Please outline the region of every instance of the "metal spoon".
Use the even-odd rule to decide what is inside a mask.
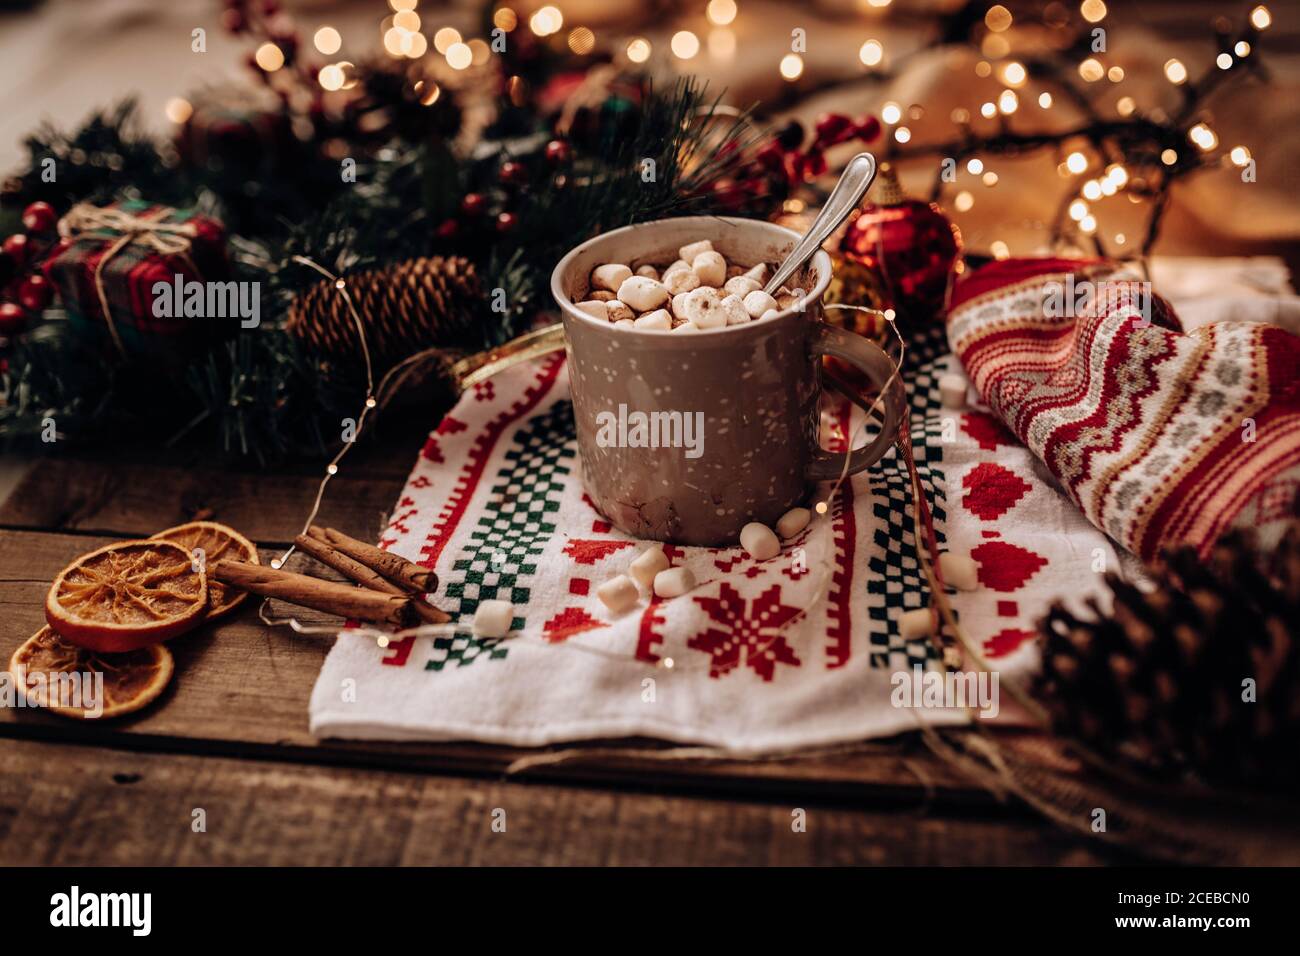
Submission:
[[[789,278],[802,269],[827,239],[844,221],[857,206],[871,184],[877,172],[877,162],[872,154],[864,152],[852,157],[816,219],[780,265],[763,290],[773,296]]]

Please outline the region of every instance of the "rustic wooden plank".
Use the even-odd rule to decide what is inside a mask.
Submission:
[[[1096,864],[1111,858],[1101,843],[1070,837],[1039,822],[997,816],[960,819],[917,817],[830,806],[708,799],[335,768],[195,756],[144,754],[81,746],[0,741],[0,863],[7,865],[607,865]],[[195,810],[203,811],[204,832],[194,832]],[[805,831],[795,832],[796,810],[804,811]],[[504,811],[505,832],[492,828]]]
[[[278,464],[273,473],[247,465],[218,466],[189,452],[130,447],[93,459],[51,457],[35,459],[0,507],[0,527],[111,534],[125,536],[144,535],[202,514],[233,525],[250,538],[263,543],[287,543],[301,531],[324,472],[324,462],[297,460]],[[435,415],[407,416],[385,423],[384,441],[360,442],[345,459],[324,500],[320,520],[369,541],[377,537],[409,474]]]
[[[121,721],[73,723],[43,712],[21,708],[0,711],[0,736],[85,742],[131,749],[254,755],[319,763],[417,768],[428,771],[498,775],[515,760],[537,751],[471,744],[408,744],[319,741],[307,732],[307,708],[310,692],[329,644],[328,638],[307,637],[262,625],[251,602],[230,618],[171,641],[178,668],[172,685],[156,705]],[[531,777],[673,787],[724,792],[822,793],[914,804],[930,799],[963,803],[991,801],[987,794],[933,758],[913,741],[872,745],[868,752],[783,761],[658,762],[626,754],[567,762],[528,771]],[[21,642],[43,624],[43,600],[52,576],[77,555],[111,539],[29,532],[0,533],[0,614],[8,624],[0,649],[4,662]],[[326,621],[299,611],[303,620]]]

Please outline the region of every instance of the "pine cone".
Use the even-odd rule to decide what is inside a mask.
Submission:
[[[468,328],[474,309],[482,303],[482,287],[471,261],[458,257],[415,258],[381,268],[346,275],[347,290],[363,323],[372,363],[380,369],[426,348],[455,344]],[[340,291],[328,280],[321,280],[298,295],[290,308],[287,328],[307,346],[326,355],[355,357],[360,362],[360,346],[354,317]]]
[[[1095,600],[1089,602],[1092,620],[1077,618],[1057,602],[1039,625],[1043,638],[1043,669],[1036,688],[1059,732],[1081,739],[1094,749],[1159,774],[1193,773],[1210,782],[1295,789],[1300,781],[1300,522],[1295,520],[1271,555],[1260,553],[1250,532],[1233,532],[1221,540],[1206,563],[1190,548],[1166,554],[1154,573],[1155,589],[1147,593],[1113,575],[1106,576],[1115,601],[1109,616]],[[1254,681],[1254,701],[1249,701],[1247,678]]]

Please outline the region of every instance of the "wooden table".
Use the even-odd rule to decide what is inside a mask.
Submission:
[[[770,762],[656,763],[629,756],[565,762],[508,775],[505,768],[528,751],[475,744],[372,744],[314,739],[308,732],[306,705],[329,641],[263,626],[251,601],[230,619],[172,641],[178,672],[159,703],[124,720],[77,723],[25,708],[0,710],[0,864],[1022,864],[1095,863],[1116,859],[1113,850],[1063,834],[1018,805],[1003,805],[932,757],[918,740],[882,741],[849,755]],[[282,467],[270,473],[214,467],[193,456],[118,452],[34,460],[0,511],[0,596],[4,618],[3,659],[43,624],[43,602],[51,578],[75,556],[113,540],[144,535],[201,516],[230,523],[271,553],[287,544],[299,529],[319,482],[320,464]],[[327,491],[321,522],[374,541],[408,473],[429,422],[381,421],[378,440],[357,448]],[[806,833],[791,828],[795,808],[806,810]],[[506,810],[506,832],[492,828],[497,808]]]

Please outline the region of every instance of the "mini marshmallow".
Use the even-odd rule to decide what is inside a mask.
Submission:
[[[774,557],[780,553],[781,546],[776,534],[768,527],[758,522],[750,522],[741,529],[740,536],[740,545],[749,555],[757,560],[767,560]]]
[[[689,294],[688,292],[683,292],[673,296],[671,303],[671,310],[674,316],[679,319],[686,319],[686,314],[685,310],[687,298]]]
[[[768,311],[777,309],[777,302],[772,296],[758,289],[745,295],[743,301],[746,310],[750,316],[756,318],[762,316]]]
[[[655,576],[660,572],[667,569],[670,565],[662,544],[654,544],[632,561],[629,567],[629,575],[647,591],[651,590]]]
[[[726,325],[734,325],[746,323],[751,320],[741,298],[733,294],[725,296],[721,301],[720,305],[726,317]]]
[[[780,315],[779,311],[776,309],[770,309],[758,318],[763,319],[767,319]]]
[[[613,323],[615,328],[626,328],[628,329],[635,328],[635,320],[629,319],[623,319]]]
[[[479,602],[474,615],[473,624],[473,632],[477,637],[504,638],[510,631],[514,615],[512,603],[503,600],[489,599]]]
[[[667,310],[659,309],[640,316],[634,320],[634,326],[640,330],[670,331],[672,327],[671,317]]]
[[[710,240],[702,240],[682,246],[679,250],[679,257],[686,262],[691,263],[694,261],[695,257],[704,252],[713,251],[713,247]]]
[[[667,276],[667,273],[681,269],[690,269],[690,264],[686,261],[680,258],[672,263],[663,271],[663,275]]]
[[[978,567],[975,561],[968,555],[959,554],[951,552],[944,552],[939,555],[939,566],[945,583],[963,591],[973,591],[979,586],[978,575]]]
[[[717,290],[712,288],[703,287],[688,293],[685,305],[686,318],[702,330],[722,327],[727,324],[727,314],[722,307],[722,299]]]
[[[767,279],[767,265],[764,263],[759,263],[743,273],[747,277],[752,279],[759,283],[760,289]]]
[[[597,290],[592,292],[590,298],[597,301],[603,302],[607,302],[616,298],[615,294],[606,290]]]
[[[673,295],[687,293],[701,286],[701,279],[691,268],[680,268],[671,270],[665,273],[662,281],[668,292]]]
[[[679,324],[673,328],[672,332],[696,332],[700,329],[690,321],[686,321]]]
[[[692,263],[692,270],[698,277],[702,284],[715,287],[721,287],[726,281],[726,261],[722,255],[714,251],[705,251],[696,256]]]
[[[665,598],[673,598],[678,597],[692,590],[696,584],[695,575],[686,567],[675,567],[659,572],[655,577],[653,583],[653,590],[657,596]]]
[[[630,276],[619,286],[618,299],[639,312],[651,311],[659,307],[671,297],[666,287],[657,280],[641,276]]]
[[[627,265],[611,263],[598,266],[592,271],[591,282],[593,286],[615,292],[624,280],[632,276],[632,271]]]
[[[751,292],[763,288],[759,282],[745,275],[738,275],[728,279],[724,285],[725,291],[742,299]]]
[[[643,264],[636,269],[634,274],[637,276],[645,277],[657,280],[660,278],[658,270],[651,264]]]
[[[622,302],[617,300],[612,300],[605,303],[607,319],[612,322],[616,322],[627,319],[635,319],[635,312],[628,306]]]
[[[618,575],[596,588],[596,596],[612,613],[621,614],[636,606],[640,599],[636,583],[626,575]]]
[[[607,312],[605,303],[598,300],[586,300],[575,304],[577,308],[599,319],[607,319]]]
[[[794,508],[789,511],[778,520],[775,530],[782,540],[787,540],[795,536],[807,526],[811,518],[811,512],[805,508]]]
[[[938,383],[940,392],[942,406],[951,409],[959,409],[964,407],[966,403],[967,387],[967,382],[964,376],[950,373],[940,376]]]
[[[906,611],[900,614],[898,618],[898,625],[900,637],[905,641],[916,640],[930,636],[933,631],[933,617],[930,608],[919,608]]]

